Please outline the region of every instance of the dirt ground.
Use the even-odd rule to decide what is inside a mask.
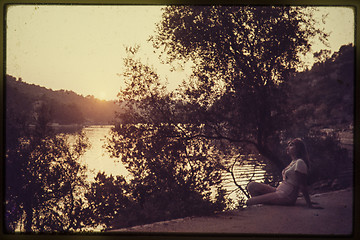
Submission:
[[[258,205],[239,210],[234,210],[217,214],[209,217],[191,217],[127,228],[122,229],[112,230],[113,233],[117,232],[160,233],[181,233],[210,234],[268,234],[325,235],[336,235],[347,236],[353,233],[353,217],[354,213],[353,208],[353,190],[350,188],[344,190],[312,195],[311,197],[312,201],[316,202],[324,209],[311,209],[306,207],[304,199],[299,198],[295,206],[276,206]]]

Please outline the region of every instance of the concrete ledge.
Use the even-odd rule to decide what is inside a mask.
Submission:
[[[111,230],[110,232],[128,232],[151,233],[190,233],[251,234],[290,234],[331,235],[350,235],[353,231],[353,193],[352,189],[346,189],[337,191],[312,195],[311,197],[312,201],[317,202],[324,209],[311,209],[306,207],[304,199],[299,198],[295,206],[272,206],[262,205],[252,206],[244,209],[218,213],[210,217],[190,217],[127,228]]]

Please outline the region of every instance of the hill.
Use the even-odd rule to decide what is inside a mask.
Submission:
[[[341,46],[338,52],[335,52],[332,56],[325,58],[314,65],[310,70],[297,73],[290,82],[291,86],[291,102],[298,122],[303,122],[307,128],[322,128],[345,129],[353,126],[354,118],[354,92],[355,66],[354,61],[355,51],[352,45]]]
[[[295,114],[296,122],[304,124],[308,128],[323,128],[345,129],[353,125],[354,117],[354,47],[351,45],[341,46],[339,51],[330,56],[320,56],[321,61],[317,62],[310,70],[296,73],[292,78],[290,82],[290,103]],[[113,121],[115,111],[125,111],[111,101],[103,101],[90,96],[84,97],[71,91],[63,90],[54,91],[50,89],[32,84],[28,84],[20,79],[7,75],[6,78],[6,108],[8,115],[20,115],[30,117],[30,122],[38,106],[42,103],[47,103],[50,108],[52,118],[54,123],[65,124],[108,124]]]
[[[29,123],[34,123],[35,119],[34,117],[39,106],[45,103],[48,107],[51,115],[52,123],[65,124],[87,124],[91,125],[96,124],[110,124],[113,120],[115,115],[115,111],[120,111],[119,107],[112,101],[106,101],[97,99],[92,96],[85,97],[75,93],[73,91],[61,90],[54,91],[40,86],[24,82],[21,78],[17,79],[11,75],[6,75],[6,83],[5,87],[6,97],[6,111],[8,115],[15,116],[25,116]]]

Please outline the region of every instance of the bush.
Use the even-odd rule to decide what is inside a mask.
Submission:
[[[335,179],[339,173],[345,169],[349,168],[351,166],[352,162],[348,154],[347,150],[341,147],[339,138],[338,134],[334,132],[330,133],[327,133],[317,130],[313,131],[304,139],[307,145],[311,163],[310,170],[310,184],[320,180],[331,179]]]

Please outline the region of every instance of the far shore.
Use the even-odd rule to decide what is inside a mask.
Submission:
[[[54,130],[63,129],[78,129],[90,127],[111,127],[115,125],[108,123],[85,123],[77,124],[75,123],[67,124],[51,123],[46,126],[53,128]],[[31,129],[35,128],[35,124],[28,124],[29,128]]]

